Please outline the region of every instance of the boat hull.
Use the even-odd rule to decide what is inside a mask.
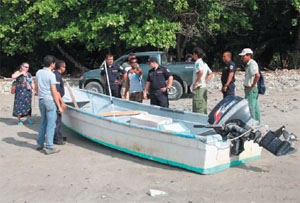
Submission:
[[[64,125],[83,136],[91,140],[111,148],[140,157],[166,164],[179,167],[199,173],[206,174],[212,174],[230,167],[260,158],[261,149],[257,144],[250,141],[245,142],[245,150],[238,156],[230,156],[230,142],[222,140],[221,136],[217,135],[199,136],[194,136],[177,133],[172,133],[149,127],[139,126],[132,124],[97,115],[83,110],[69,106],[64,112],[62,120]]]

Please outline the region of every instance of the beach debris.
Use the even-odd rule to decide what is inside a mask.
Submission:
[[[163,195],[167,195],[167,193],[163,191],[154,189],[150,189],[147,193],[148,195],[153,197],[154,196]]]

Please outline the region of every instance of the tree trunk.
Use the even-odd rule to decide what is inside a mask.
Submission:
[[[182,58],[184,58],[184,60],[185,60],[184,56],[185,57],[183,54],[185,53],[183,53],[185,49],[186,45],[188,41],[188,37],[184,36],[185,35],[178,34],[177,39],[176,45],[177,57],[177,61],[181,61]],[[182,40],[183,38],[183,42]]]
[[[61,47],[59,43],[53,42],[56,47],[61,53],[61,54],[74,64],[74,66],[81,72],[79,73],[83,73],[89,71],[89,69],[88,68],[84,66],[76,60],[71,56]]]
[[[295,46],[295,50],[298,50],[299,52],[300,48],[300,14],[298,14],[297,21],[296,35],[295,40],[295,44],[294,42]]]

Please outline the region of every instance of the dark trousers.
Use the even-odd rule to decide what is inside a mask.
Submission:
[[[111,85],[110,85],[112,96],[119,98],[121,98],[121,91],[120,93],[121,89],[121,85],[113,84]],[[109,92],[108,85],[106,85],[106,95],[109,95]]]
[[[63,141],[63,137],[61,132],[62,120],[62,115],[58,113],[57,114],[56,127],[54,135],[54,141],[59,142]]]
[[[159,106],[168,108],[169,106],[168,97],[167,92],[163,92],[160,90],[155,90],[157,91],[150,92],[150,104],[153,105],[157,105]]]
[[[223,99],[224,98],[228,96],[235,96],[235,84],[231,83],[227,88],[227,91],[225,92],[222,91],[223,95]]]

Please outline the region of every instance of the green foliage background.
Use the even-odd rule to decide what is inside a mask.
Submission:
[[[73,74],[84,71],[84,68],[92,69],[97,68],[108,52],[118,56],[133,51],[164,50],[177,57],[177,60],[184,60],[184,56],[196,46],[202,47],[206,54],[206,62],[216,70],[222,68],[221,55],[226,50],[231,50],[235,56],[245,47],[251,47],[255,52],[255,57],[262,66],[272,69],[279,68],[299,68],[300,28],[299,0],[183,0],[49,0],[0,0],[0,75],[9,75],[24,60],[30,63],[34,71],[42,66],[42,58],[48,54],[52,54],[67,61],[68,67],[68,72]],[[235,60],[240,63],[237,56]]]

